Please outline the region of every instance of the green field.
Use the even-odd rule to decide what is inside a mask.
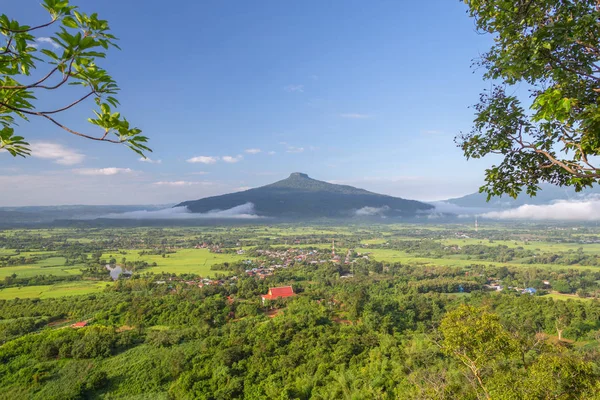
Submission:
[[[561,252],[576,251],[581,248],[584,252],[589,253],[600,254],[600,244],[559,243],[548,242],[544,241],[527,241],[529,242],[510,240],[494,240],[470,238],[461,239],[458,238],[454,239],[443,239],[439,242],[447,246],[456,245],[460,246],[471,245],[497,246],[501,245],[513,248],[521,247],[527,250],[538,250],[541,252]]]
[[[159,255],[139,255],[141,250],[125,250],[125,254],[112,252],[103,254],[103,258],[108,260],[113,256],[119,263],[124,256],[129,261],[145,261],[151,264],[156,261],[157,266],[145,269],[144,272],[159,273],[163,272],[179,274],[184,273],[192,273],[207,276],[214,275],[216,271],[211,270],[212,265],[244,260],[246,257],[235,254],[212,253],[205,249],[181,249],[175,253],[167,254],[165,258]],[[19,278],[26,278],[41,275],[68,276],[81,274],[80,266],[64,266],[66,259],[62,257],[50,257],[34,264],[0,267],[0,279],[16,274]]]
[[[106,282],[84,281],[78,281],[51,285],[46,285],[19,287],[13,287],[4,289],[0,289],[0,299],[7,300],[17,298],[47,298],[80,295],[94,293],[102,291],[106,286],[111,284]]]
[[[377,238],[373,239],[366,239],[361,241],[360,243],[364,245],[376,245],[383,244],[387,242],[387,240],[382,238],[379,239]]]
[[[576,295],[572,295],[556,293],[552,293],[544,296],[542,297],[549,297],[555,300],[564,300],[585,301],[591,301],[594,299],[592,298],[583,298]]]
[[[12,266],[0,268],[0,279],[16,274],[17,276],[22,278],[27,277],[31,277],[39,275],[48,275],[61,276],[76,275],[81,273],[78,267],[74,266],[50,266],[46,267],[39,264],[35,264],[33,265]]]
[[[248,258],[240,255],[234,254],[211,253],[208,249],[180,249],[175,253],[167,254],[165,258],[159,255],[147,255],[139,256],[140,250],[134,250],[126,251],[126,254],[114,253],[106,253],[101,257],[107,260],[113,257],[119,262],[124,257],[129,261],[145,261],[151,264],[156,261],[157,266],[145,269],[144,272],[159,273],[163,272],[179,274],[186,273],[192,273],[204,276],[214,275],[217,271],[211,270],[212,265],[228,262],[232,262],[241,261]]]
[[[437,258],[417,257],[400,250],[388,249],[379,249],[359,248],[355,251],[362,253],[369,253],[369,256],[378,261],[395,262],[417,265],[429,265],[459,267],[466,267],[474,264],[500,266],[508,266],[528,268],[534,267],[538,268],[553,269],[599,269],[599,267],[574,265],[569,266],[552,264],[526,264],[515,262],[508,262],[504,263],[484,260],[468,259],[445,257],[447,258]]]

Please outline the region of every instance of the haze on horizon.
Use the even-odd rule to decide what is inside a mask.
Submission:
[[[393,196],[430,202],[475,192],[483,180],[483,171],[490,161],[466,161],[452,140],[457,133],[470,131],[474,110],[467,108],[476,102],[482,83],[480,73],[470,69],[471,60],[489,47],[491,38],[477,34],[462,2],[408,3],[323,2],[239,4],[234,8],[224,3],[173,1],[167,9],[157,0],[140,3],[109,0],[97,3],[74,2],[85,11],[96,12],[109,21],[123,51],[110,53],[104,64],[121,86],[121,110],[151,138],[151,158],[144,161],[125,148],[78,139],[40,120],[18,126],[33,145],[32,158],[14,158],[5,152],[0,153],[0,206],[88,204],[155,204],[174,203],[261,186],[287,177],[291,172],[302,171],[319,180],[350,185]],[[35,24],[48,18],[37,0],[6,0],[2,11],[24,23]],[[64,122],[85,131],[92,108],[84,106],[64,116]]]

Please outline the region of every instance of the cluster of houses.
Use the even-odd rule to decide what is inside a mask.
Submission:
[[[349,264],[356,260],[352,258],[353,253],[351,249],[348,249],[344,257],[336,254],[334,245],[333,244],[331,252],[322,250],[314,249],[291,248],[285,249],[279,249],[257,250],[256,252],[258,256],[265,257],[272,260],[276,260],[277,264],[272,266],[276,268],[286,267],[296,263],[320,264],[328,262]],[[368,255],[357,253],[359,258],[369,259]]]
[[[275,266],[268,267],[262,266],[250,269],[245,270],[246,275],[258,277],[260,279],[264,279],[268,276],[269,276],[273,275],[275,268],[282,268],[285,266],[279,265]]]
[[[194,248],[197,249],[208,249],[210,252],[215,253],[221,253],[223,252],[220,246],[218,245],[209,244],[205,242],[201,243],[203,244],[198,243]]]
[[[532,287],[522,288],[515,287],[509,286],[505,288],[500,280],[492,280],[487,284],[483,286],[489,290],[500,291],[505,289],[520,292],[523,294],[528,294],[533,295],[537,293],[537,289]],[[544,287],[548,289],[551,288],[550,281],[545,280],[541,283],[543,283]]]

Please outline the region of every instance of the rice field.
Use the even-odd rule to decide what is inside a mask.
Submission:
[[[545,297],[549,297],[555,300],[564,300],[585,301],[591,301],[594,299],[590,298],[580,297],[576,295],[563,294],[559,293],[552,293],[544,296]]]
[[[529,242],[510,240],[494,240],[471,238],[465,238],[463,239],[458,238],[454,239],[444,239],[440,240],[441,243],[448,246],[455,245],[461,246],[470,245],[474,245],[497,246],[501,245],[513,248],[521,247],[528,250],[543,252],[561,252],[576,251],[580,249],[587,253],[600,254],[600,244],[559,243],[540,241],[527,241]]]
[[[6,300],[18,298],[50,298],[68,296],[81,295],[101,292],[103,290],[109,285],[113,284],[106,282],[84,281],[78,281],[76,282],[70,282],[53,285],[41,285],[35,286],[13,287],[0,289],[0,300]]]
[[[186,273],[192,273],[204,276],[212,276],[219,271],[210,270],[213,265],[231,262],[241,261],[247,259],[244,255],[216,253],[212,253],[207,249],[180,249],[175,253],[167,254],[164,258],[160,255],[139,255],[140,250],[133,250],[125,251],[127,254],[115,253],[106,253],[101,257],[107,260],[113,257],[119,262],[124,257],[129,261],[145,261],[151,264],[156,261],[157,266],[144,269],[143,272],[159,273],[163,272],[179,274]]]
[[[500,266],[508,266],[528,268],[537,267],[535,268],[556,269],[598,269],[598,267],[590,266],[572,265],[568,266],[553,264],[527,264],[515,262],[496,262],[492,261],[446,257],[447,258],[436,258],[418,257],[412,254],[409,254],[403,251],[391,249],[381,249],[359,248],[355,251],[362,253],[369,253],[369,256],[378,261],[394,262],[398,262],[406,264],[419,265],[428,265],[458,267],[467,267],[474,264]]]

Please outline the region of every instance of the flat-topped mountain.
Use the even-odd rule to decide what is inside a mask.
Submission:
[[[292,173],[288,178],[265,186],[244,191],[180,203],[176,207],[186,206],[192,213],[206,213],[216,210],[224,210],[251,203],[255,214],[268,217],[299,218],[371,216],[401,216],[408,217],[413,216],[420,212],[431,210],[433,206],[417,201],[409,200],[378,194],[350,186],[333,184],[313,179],[303,173]]]

